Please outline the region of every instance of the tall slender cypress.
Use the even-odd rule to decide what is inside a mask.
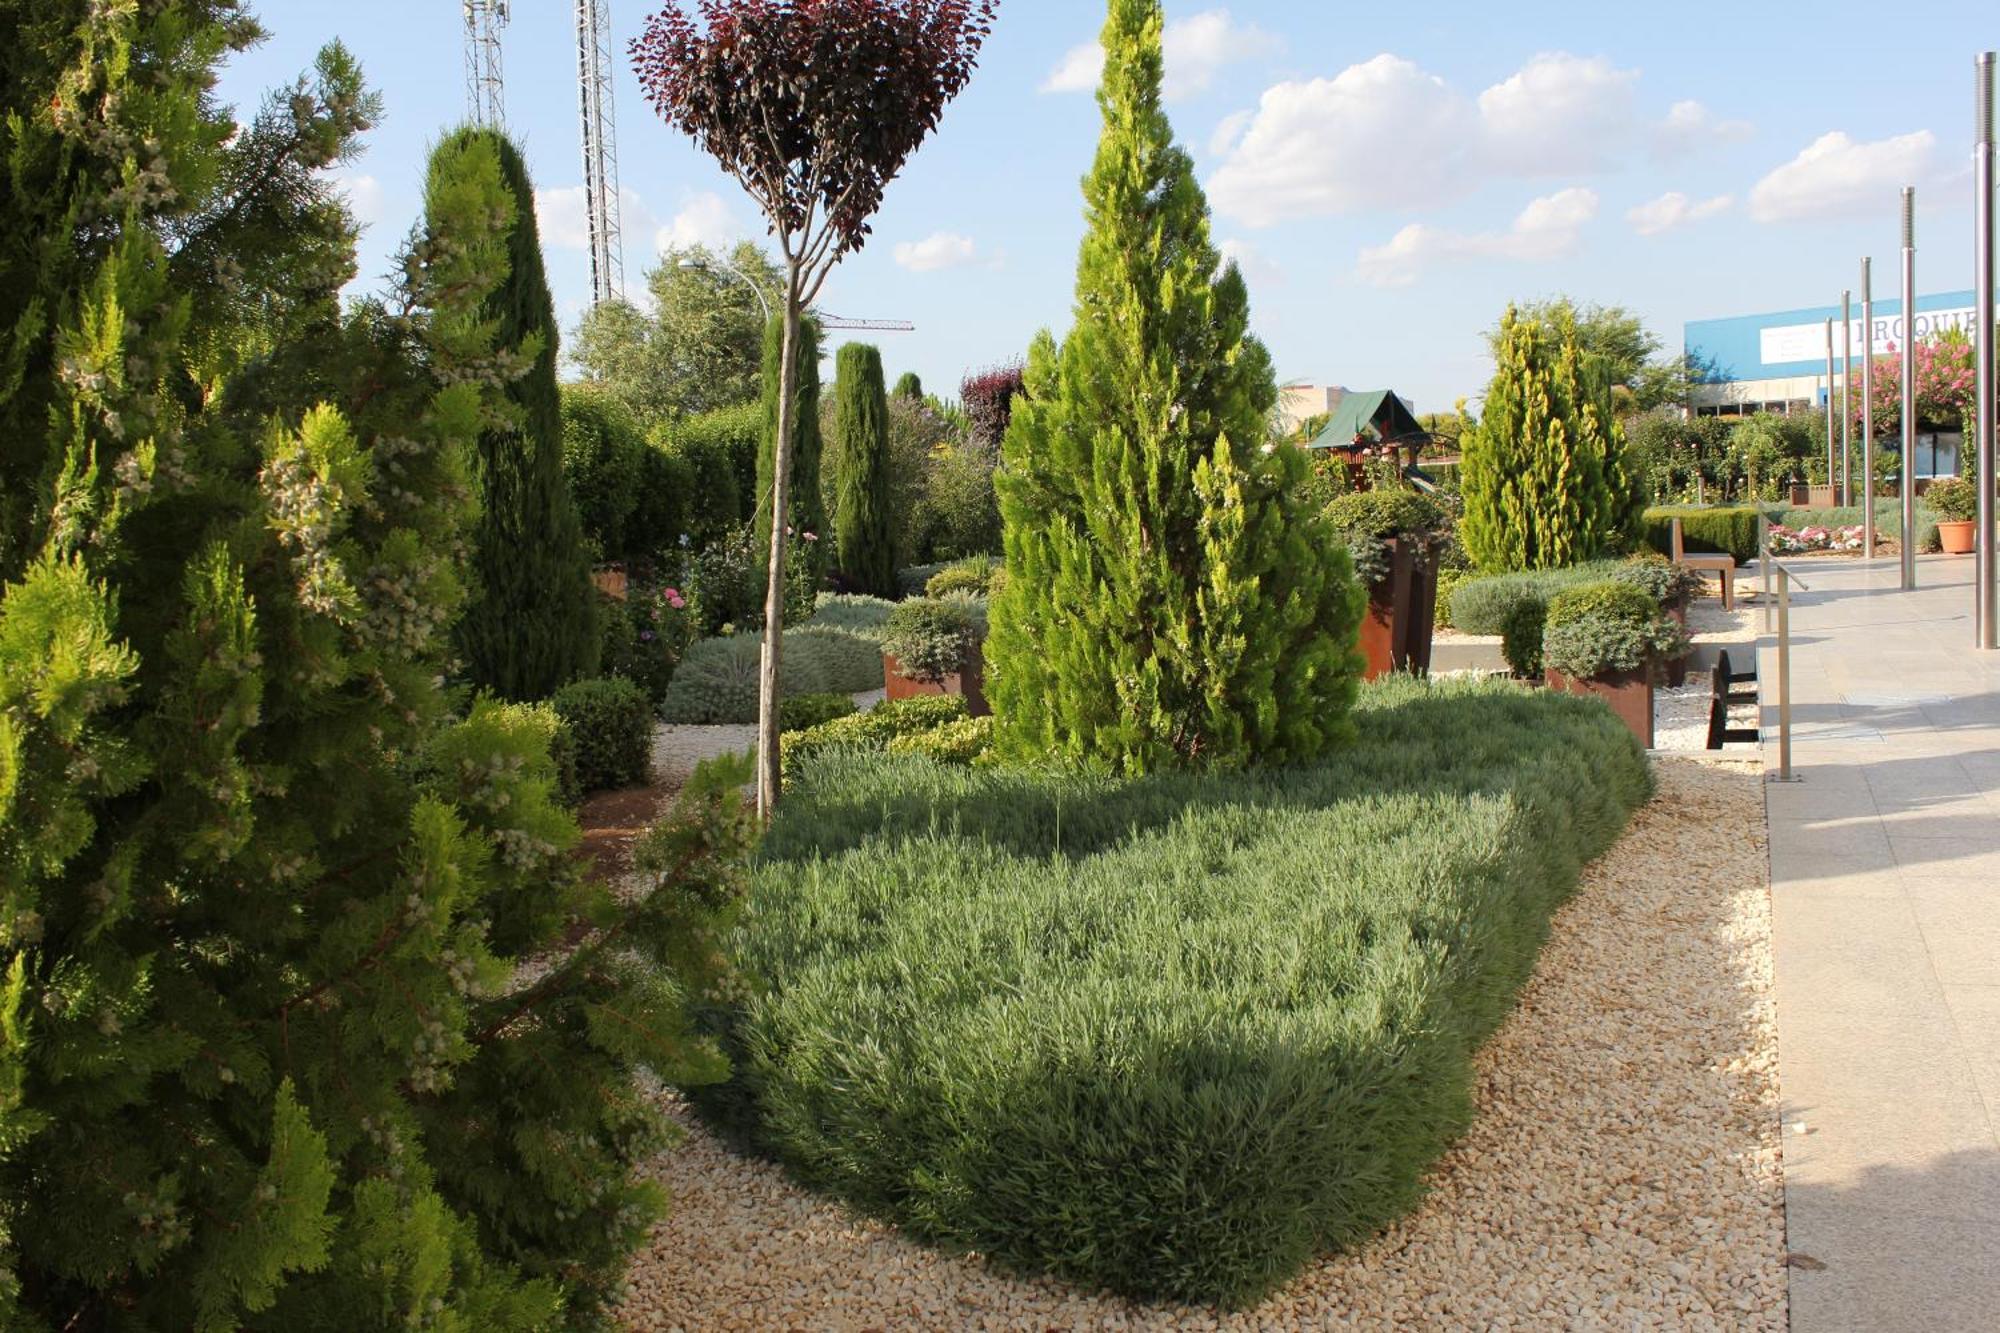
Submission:
[[[1583,350],[1572,318],[1560,312],[1545,318],[1524,317],[1509,308],[1496,343],[1497,366],[1478,425],[1464,439],[1462,539],[1472,559],[1482,570],[1503,571],[1564,567],[1606,553],[1628,535],[1638,514],[1639,492],[1625,464],[1623,430],[1614,417],[1611,385]]]
[[[466,128],[449,135],[432,154],[434,170],[481,144],[490,144],[517,209],[508,245],[509,270],[506,280],[488,299],[485,309],[500,347],[521,347],[530,364],[506,386],[518,419],[482,434],[479,453],[482,509],[474,540],[475,594],[457,633],[469,680],[508,699],[536,700],[597,669],[599,644],[589,551],[563,469],[561,396],[557,376],[558,332],[538,235],[532,183],[518,148],[503,135],[490,129]]]
[[[802,322],[797,349],[798,395],[794,424],[789,502],[789,522],[796,538],[792,569],[804,569],[811,586],[795,590],[809,604],[825,570],[823,537],[827,524],[820,478],[823,444],[820,422],[820,385],[821,332],[816,319]],[[767,325],[763,361],[763,398],[765,425],[757,459],[755,526],[758,552],[769,551],[774,473],[773,462],[777,431],[783,335],[782,321],[774,316]]]
[[[1112,0],[1104,33],[1103,138],[1084,188],[1088,225],[1079,260],[1073,331],[1060,347],[1046,332],[1036,340],[1003,447],[999,487],[1008,580],[992,609],[987,659],[998,747],[1017,758],[1051,756],[1128,774],[1173,767],[1220,768],[1315,758],[1343,736],[1357,685],[1360,594],[1344,548],[1302,501],[1297,451],[1263,452],[1266,415],[1277,397],[1269,356],[1248,331],[1248,292],[1234,264],[1225,267],[1210,237],[1206,202],[1161,108],[1163,14],[1158,0]]]
[[[888,428],[888,403],[879,348],[850,342],[837,353],[835,437],[835,506],[833,529],[838,566],[856,590],[889,598],[896,593],[896,545],[891,516],[891,477]]]

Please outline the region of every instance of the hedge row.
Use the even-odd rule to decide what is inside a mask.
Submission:
[[[1652,550],[1671,556],[1671,528],[1673,519],[1681,519],[1685,551],[1689,553],[1723,553],[1732,555],[1740,564],[1754,560],[1758,556],[1761,511],[1754,506],[1719,507],[1667,506],[1646,509],[1643,518],[1645,540]]]
[[[1471,1055],[1504,1017],[1581,865],[1607,848],[1650,789],[1647,763],[1629,733],[1601,706],[1503,685],[1424,685],[1400,679],[1364,691],[1359,743],[1321,766],[1257,774],[1112,781],[840,750],[805,761],[764,845],[741,949],[762,985],[725,1020],[737,1081],[704,1105],[807,1180],[928,1239],[1144,1298],[1246,1305],[1281,1284],[1320,1251],[1356,1245],[1417,1201],[1425,1172],[1471,1117]]]

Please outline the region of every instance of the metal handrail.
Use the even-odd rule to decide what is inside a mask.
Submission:
[[[1759,564],[1777,574],[1776,618],[1780,772],[1773,780],[1784,784],[1799,781],[1793,772],[1791,754],[1792,737],[1790,683],[1790,646],[1789,617],[1791,589],[1794,584],[1803,591],[1811,591],[1810,586],[1773,559],[1767,542]]]

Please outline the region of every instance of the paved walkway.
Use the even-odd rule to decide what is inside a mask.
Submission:
[[[1794,785],[1768,785],[1789,1249],[1793,1252],[1791,1326],[1798,1333],[2000,1330],[2000,877],[2000,656],[1973,649],[1971,557],[1921,560],[1917,593],[1898,592],[1895,563],[1788,562],[1812,587],[1793,602]],[[1761,655],[1769,772],[1777,774],[1775,659],[1768,637]]]

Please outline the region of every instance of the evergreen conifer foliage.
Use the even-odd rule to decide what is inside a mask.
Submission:
[[[0,406],[9,478],[31,479],[0,558],[0,1328],[529,1330],[589,1326],[661,1201],[630,1169],[668,1130],[632,1090],[635,1061],[672,1080],[714,1077],[719,1057],[689,1032],[681,997],[721,985],[714,933],[727,925],[750,821],[736,792],[748,769],[718,774],[653,841],[653,891],[625,910],[575,869],[576,826],[555,802],[551,712],[481,699],[455,719],[441,688],[478,504],[478,443],[519,411],[495,388],[524,364],[484,311],[507,264],[516,204],[489,144],[436,164],[398,292],[342,313],[354,229],[321,169],[350,156],[376,105],[342,50],[237,134],[210,98],[217,59],[257,35],[229,0],[141,6],[50,0],[5,51],[0,154],[15,174],[0,203],[10,320],[0,334]],[[519,980],[522,959],[551,953],[578,919],[597,928],[537,982]]]
[[[923,401],[924,391],[920,377],[914,372],[905,372],[896,382],[893,391],[893,397],[913,401]]]
[[[801,322],[795,359],[797,410],[792,420],[790,484],[787,497],[789,539],[799,547],[788,554],[789,568],[803,573],[806,587],[793,589],[787,596],[810,605],[826,569],[823,537],[828,529],[820,478],[824,443],[820,419],[820,382],[821,332],[817,321],[809,318]],[[763,369],[764,429],[757,458],[755,529],[759,552],[769,550],[782,374],[783,322],[774,315],[767,323]]]
[[[1300,500],[1295,451],[1261,452],[1264,418],[1277,397],[1268,354],[1247,332],[1248,293],[1234,265],[1223,269],[1188,155],[1174,145],[1161,104],[1162,14],[1157,0],[1112,0],[1104,32],[1103,135],[1085,190],[1088,227],[1078,267],[1075,328],[1060,346],[1044,333],[1030,352],[1025,397],[1015,402],[997,481],[1005,527],[1006,587],[993,604],[986,658],[998,747],[1017,758],[1052,756],[1130,775],[1166,768],[1225,768],[1314,758],[1345,735],[1361,667],[1355,649],[1362,597],[1341,546]]]
[[[835,444],[837,452],[834,534],[839,567],[855,591],[891,598],[897,596],[896,535],[892,529],[888,402],[879,348],[850,342],[837,353]]]
[[[516,410],[481,437],[479,456],[482,502],[474,546],[477,583],[457,635],[471,683],[513,700],[539,700],[597,669],[599,644],[588,547],[563,468],[563,420],[557,373],[558,332],[535,220],[533,187],[520,152],[506,136],[489,129],[465,128],[450,134],[433,152],[433,170],[444,169],[469,152],[491,152],[514,202],[504,279],[484,307],[499,347],[518,350],[526,370],[507,379],[505,392]]]
[[[1478,425],[1464,436],[1462,541],[1479,569],[1496,572],[1566,567],[1605,554],[1630,536],[1641,512],[1642,497],[1626,466],[1623,430],[1614,417],[1611,386],[1583,349],[1566,306],[1543,318],[1524,317],[1509,309],[1494,340],[1497,364]]]

